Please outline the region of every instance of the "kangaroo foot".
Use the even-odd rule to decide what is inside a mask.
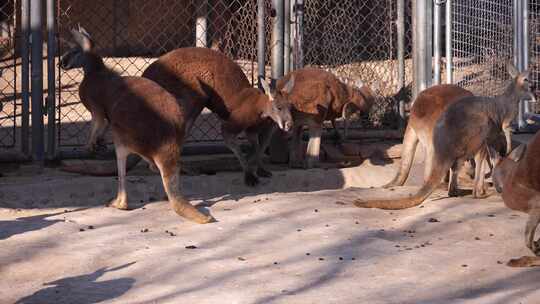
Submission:
[[[176,199],[171,202],[173,210],[179,215],[187,219],[200,224],[204,224],[213,222],[217,221],[210,215],[206,215],[198,210],[187,201],[183,199]]]
[[[486,189],[478,190],[474,189],[473,192],[473,197],[476,199],[482,199],[488,197],[488,195],[485,190]]]
[[[506,265],[510,267],[529,267],[540,266],[540,257],[534,256],[522,256],[522,257],[514,259],[509,260]]]
[[[117,197],[109,202],[107,205],[109,207],[113,207],[117,209],[124,210],[128,210],[128,203],[126,198]]]
[[[247,186],[254,187],[258,184],[259,184],[259,180],[257,176],[254,173],[250,172],[246,172],[244,176],[244,181]]]
[[[264,177],[267,178],[272,177],[272,172],[269,171],[261,167],[260,166],[257,170],[256,175],[260,177]]]

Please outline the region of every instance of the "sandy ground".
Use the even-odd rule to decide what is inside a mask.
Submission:
[[[470,197],[446,198],[443,189],[434,194],[423,206],[401,211],[356,209],[351,203],[355,197],[394,195],[412,191],[411,186],[392,191],[367,188],[382,184],[392,176],[395,165],[375,165],[367,161],[357,168],[276,171],[271,182],[267,180],[256,190],[245,188],[239,172],[220,173],[209,176],[187,176],[183,178],[184,192],[197,204],[212,214],[219,222],[205,225],[192,224],[174,215],[166,201],[159,201],[163,194],[158,176],[134,173],[129,178],[129,191],[134,210],[122,211],[103,207],[103,203],[115,195],[115,178],[83,177],[49,170],[34,176],[31,168],[21,169],[19,174],[0,178],[0,229],[0,303],[346,303],[538,303],[540,270],[533,268],[510,268],[504,264],[511,258],[529,254],[522,238],[526,216],[506,209],[498,195],[480,201]],[[418,183],[422,174],[416,174],[410,184]]]

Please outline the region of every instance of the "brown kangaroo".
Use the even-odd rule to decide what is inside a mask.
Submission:
[[[527,145],[521,145],[515,149],[504,159],[498,163],[495,167],[493,175],[493,180],[496,190],[501,193],[506,206],[510,209],[530,214],[526,225],[525,234],[525,244],[536,256],[540,256],[540,245],[534,239],[536,229],[540,221],[540,132],[537,132]],[[540,265],[540,259],[526,259],[528,265],[518,265],[516,260],[511,261],[510,266],[525,266]]]
[[[162,56],[144,71],[142,76],[153,80],[177,97],[189,96],[193,100],[195,105],[188,115],[189,119],[187,123],[189,129],[204,107],[208,108],[222,119],[221,130],[225,143],[237,157],[244,171],[244,180],[247,185],[254,186],[259,182],[258,177],[271,177],[272,173],[263,168],[261,158],[268,145],[277,126],[284,131],[289,131],[292,127],[293,122],[287,97],[294,85],[294,77],[277,91],[272,91],[265,80],[261,80],[264,93],[252,87],[242,70],[235,62],[220,52],[205,48],[182,48],[170,52]],[[253,154],[248,157],[243,156],[237,136],[244,131],[247,138],[254,148]]]
[[[535,98],[530,89],[528,78],[528,72],[519,73],[513,65],[509,64],[508,69],[512,79],[503,94],[495,97],[489,97],[471,96],[462,98],[448,106],[437,122],[433,131],[433,152],[431,158],[432,167],[427,180],[417,193],[406,198],[383,200],[366,201],[359,199],[354,202],[357,207],[389,209],[403,209],[419,205],[429,196],[442,181],[446,173],[450,169],[450,179],[448,187],[449,194],[454,195],[457,191],[457,173],[465,161],[473,157],[476,163],[473,193],[474,198],[480,198],[485,196],[484,174],[484,160],[488,154],[487,143],[495,141],[499,133],[504,130],[507,143],[507,151],[510,151],[510,124],[517,114],[519,101],[523,98]]]
[[[308,125],[310,138],[307,149],[304,167],[309,168],[316,166],[319,160],[320,144],[324,120],[330,120],[334,127],[336,118],[344,117],[347,122],[349,112],[360,111],[368,111],[374,102],[374,95],[370,88],[359,82],[354,85],[348,85],[344,83],[331,73],[317,68],[303,68],[290,73],[278,81],[277,88],[282,89],[294,77],[294,88],[289,95],[289,101],[293,104],[292,115],[295,123],[291,145],[289,163],[291,167],[297,167],[300,163],[299,147],[301,134],[304,126]]]
[[[140,77],[122,77],[104,65],[102,58],[93,52],[93,43],[89,34],[83,28],[71,31],[75,44],[60,58],[60,67],[66,70],[77,68],[83,68],[84,76],[79,88],[79,94],[84,105],[92,114],[93,120],[92,136],[97,136],[96,129],[105,128],[107,121],[111,126],[117,159],[118,175],[118,196],[108,205],[121,209],[128,209],[128,202],[125,184],[126,168],[126,160],[129,153],[136,153],[157,167],[161,175],[165,190],[175,212],[181,216],[198,223],[207,223],[213,221],[212,217],[203,214],[190,204],[180,193],[180,154],[185,134],[184,109],[174,96],[154,82],[148,79]]]
[[[464,97],[473,96],[471,92],[456,85],[444,84],[442,85],[436,85],[426,89],[418,94],[410,110],[410,114],[408,124],[404,136],[400,163],[395,177],[387,184],[382,187],[387,188],[404,185],[409,175],[418,143],[423,146],[425,153],[424,181],[427,182],[427,179],[432,169],[433,141],[433,133],[437,121],[446,108],[460,99]]]

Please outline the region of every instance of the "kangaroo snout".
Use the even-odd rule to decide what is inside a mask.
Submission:
[[[283,126],[282,130],[286,132],[289,132],[291,129],[292,131],[293,123],[292,121],[286,121],[283,125]]]

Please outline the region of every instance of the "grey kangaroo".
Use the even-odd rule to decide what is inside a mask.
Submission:
[[[527,71],[519,73],[513,65],[508,63],[508,72],[512,78],[504,93],[495,97],[472,96],[463,98],[449,106],[437,122],[433,134],[433,153],[431,162],[433,166],[427,179],[417,193],[406,198],[366,201],[358,198],[354,203],[357,207],[366,208],[397,209],[404,209],[419,205],[429,196],[442,181],[449,169],[450,177],[448,188],[448,192],[452,195],[457,192],[457,173],[465,161],[473,157],[476,163],[473,196],[477,198],[485,197],[484,172],[484,160],[488,154],[487,143],[496,141],[496,137],[503,130],[505,134],[507,145],[507,152],[511,149],[510,124],[516,116],[520,99],[527,98],[535,99],[530,89]]]

